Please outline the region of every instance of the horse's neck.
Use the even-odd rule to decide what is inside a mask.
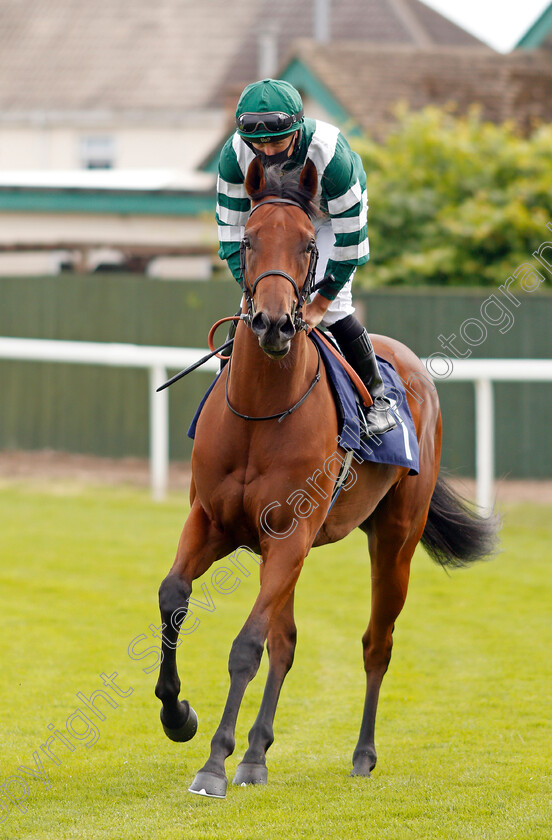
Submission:
[[[260,348],[257,337],[244,325],[240,325],[234,342],[228,391],[231,402],[241,412],[254,415],[268,414],[285,410],[302,396],[315,375],[317,360],[316,353],[305,333],[301,333],[293,338],[289,353],[281,360],[270,359]]]

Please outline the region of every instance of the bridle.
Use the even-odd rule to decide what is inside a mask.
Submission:
[[[247,277],[246,260],[247,240],[245,236],[240,242],[240,282],[247,305],[248,311],[240,317],[250,328],[255,314],[254,295],[259,282],[267,276],[282,276],[292,284],[297,300],[293,303],[292,322],[296,333],[303,330],[308,330],[309,326],[301,317],[302,308],[312,290],[318,257],[318,250],[315,243],[311,252],[306,278],[301,290],[293,277],[283,270],[275,269],[263,272],[250,284]],[[321,373],[321,356],[317,345],[315,344],[318,356],[318,361],[316,373],[309,387],[302,397],[290,408],[278,413],[262,416],[251,416],[240,413],[230,404],[228,393],[228,383],[230,378],[231,356],[228,364],[228,371],[225,386],[225,394],[227,407],[237,416],[248,421],[260,421],[276,419],[280,422],[302,405],[316,385],[320,381]],[[260,207],[270,204],[284,204],[298,207],[306,212],[299,203],[289,199],[282,198],[264,199],[250,210],[248,219]]]
[[[313,285],[319,253],[315,243],[310,253],[310,259],[305,280],[300,291],[296,281],[292,276],[280,269],[274,269],[266,271],[257,276],[251,284],[247,278],[246,259],[246,251],[249,244],[245,235],[240,244],[240,282],[248,309],[247,315],[243,319],[249,327],[255,315],[254,296],[259,282],[264,278],[270,276],[282,276],[292,284],[297,300],[293,303],[292,322],[296,332],[308,329],[308,325],[301,317],[302,307],[311,293]],[[298,207],[305,212],[304,208],[297,202],[290,199],[280,198],[272,198],[263,200],[254,206],[250,211],[248,219],[260,207],[271,204],[284,204]]]

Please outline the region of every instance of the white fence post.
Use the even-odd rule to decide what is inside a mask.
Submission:
[[[168,483],[169,459],[169,427],[168,388],[158,393],[156,389],[167,380],[167,369],[160,365],[154,365],[149,370],[150,406],[149,416],[150,420],[150,478],[152,495],[155,501],[162,501],[166,495]]]
[[[490,379],[485,378],[475,380],[475,391],[476,403],[475,408],[476,430],[476,503],[486,514],[491,512],[493,508],[494,470],[494,409],[493,386]]]

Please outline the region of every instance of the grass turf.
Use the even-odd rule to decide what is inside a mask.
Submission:
[[[549,840],[552,823],[550,765],[550,553],[552,518],[547,506],[508,506],[499,557],[447,576],[420,549],[414,558],[408,603],[397,623],[393,658],[380,697],[377,737],[379,764],[370,780],[348,777],[362,710],[364,685],[360,638],[368,621],[370,570],[365,538],[359,531],[337,545],[314,551],[307,560],[297,590],[298,646],[295,663],[283,689],[275,724],[276,740],[268,755],[269,781],[267,787],[230,788],[224,802],[189,795],[186,789],[205,759],[227,695],[227,653],[254,600],[258,576],[241,574],[239,588],[226,595],[211,591],[215,611],[196,611],[201,623],[183,642],[178,655],[183,692],[197,710],[201,728],[189,744],[169,743],[159,726],[159,703],[153,695],[155,652],[139,660],[128,655],[129,643],[135,657],[158,645],[150,626],[159,625],[156,588],[170,566],[187,506],[182,496],[157,505],[142,491],[58,485],[43,487],[24,483],[0,487],[1,695],[0,838],[46,840],[77,838],[194,838],[379,838]],[[226,764],[230,780],[247,744],[247,732],[258,710],[266,671],[266,660],[246,694],[238,722],[236,751]],[[87,712],[96,729],[87,726],[83,699],[102,688],[117,706],[96,700],[104,721]],[[73,751],[56,740],[57,764],[40,749],[53,734],[47,725],[64,734]],[[40,755],[45,781],[19,769],[23,765],[39,774],[34,756]],[[118,691],[104,687],[99,674],[115,674]]]

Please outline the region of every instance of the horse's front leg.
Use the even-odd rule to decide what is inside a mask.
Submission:
[[[205,572],[214,562],[227,554],[233,547],[211,524],[199,502],[195,500],[181,535],[174,563],[169,573],[160,586],[159,599],[162,641],[160,670],[155,692],[162,703],[161,720],[166,735],[173,741],[187,741],[193,737],[197,729],[197,717],[187,700],[179,701],[180,683],[176,661],[179,631],[188,611],[188,602],[192,589],[192,581]]]
[[[239,765],[233,780],[235,785],[267,783],[266,753],[274,739],[273,723],[280,693],[284,680],[293,663],[296,641],[296,629],[293,608],[294,593],[292,592],[284,607],[273,623],[268,635],[267,646],[270,664],[267,680],[259,713],[249,733],[249,746],[242,761]]]
[[[233,752],[235,745],[235,729],[238,713],[246,687],[258,671],[267,635],[272,623],[289,600],[300,573],[306,551],[304,546],[289,545],[271,543],[267,551],[263,551],[263,566],[260,591],[249,617],[233,643],[229,659],[230,687],[227,700],[219,726],[211,742],[210,758],[197,774],[189,790],[194,793],[217,797],[225,797],[227,782],[225,771],[225,760]]]

